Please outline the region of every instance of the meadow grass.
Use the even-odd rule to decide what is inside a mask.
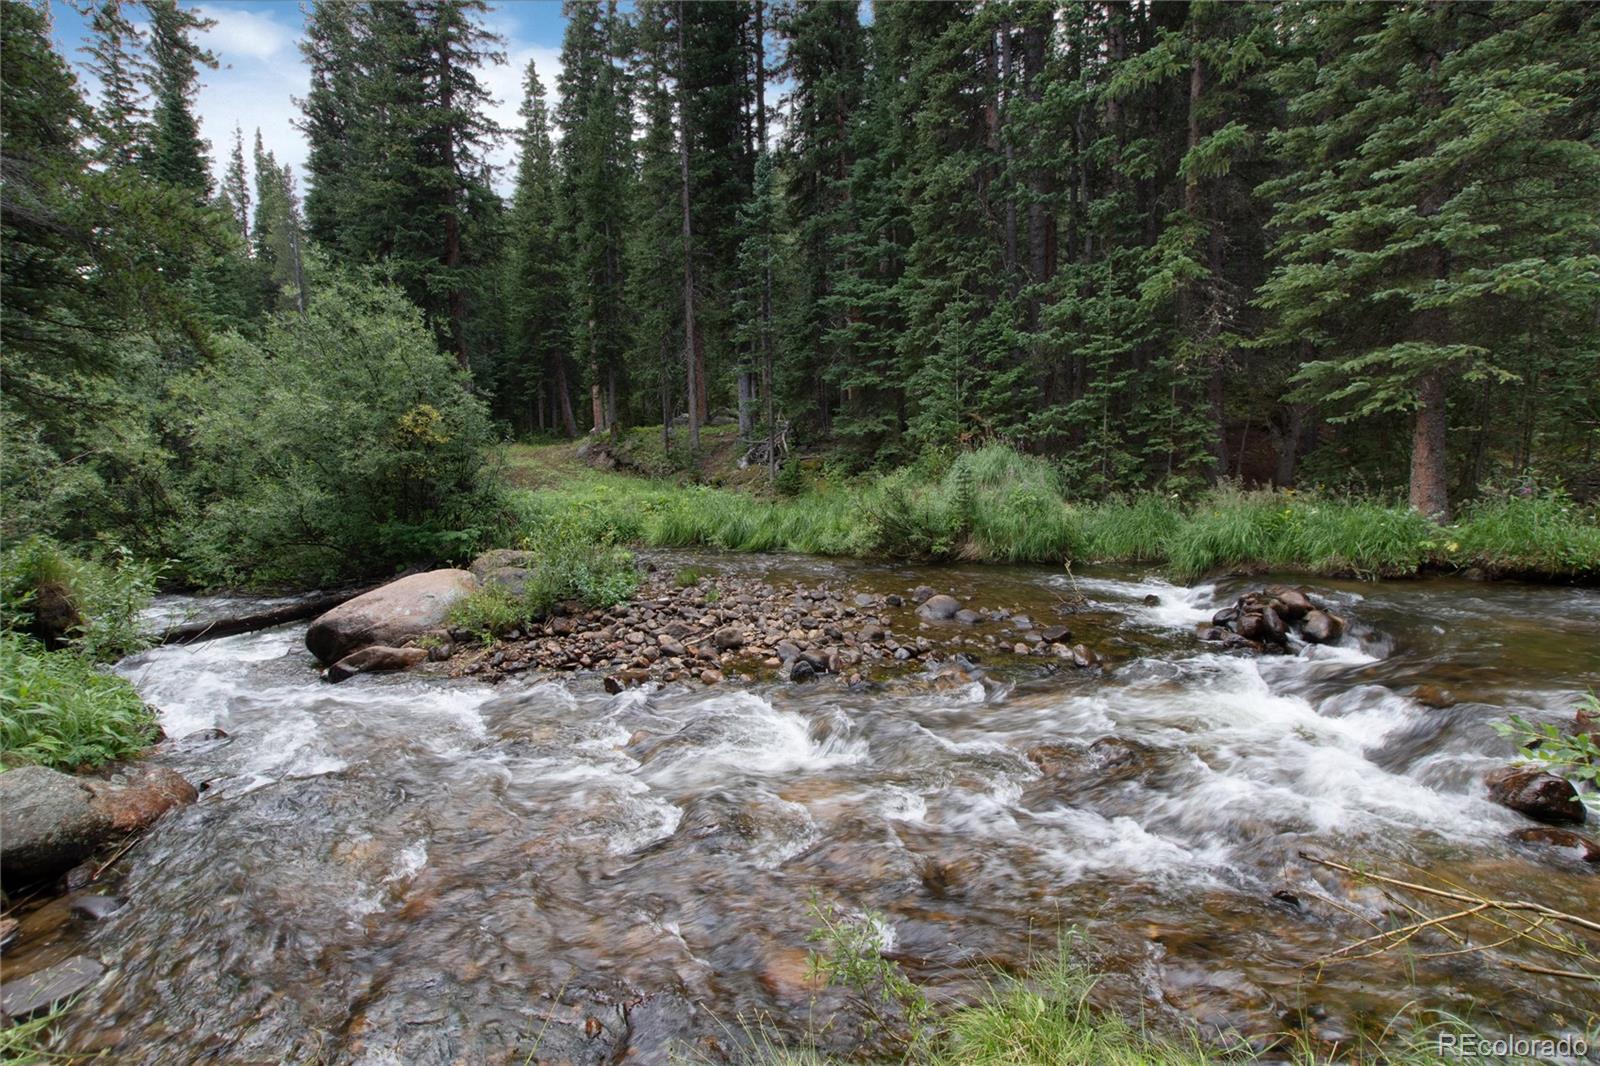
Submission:
[[[1187,501],[1155,493],[1084,501],[1072,499],[1056,468],[1045,460],[993,445],[959,455],[941,469],[917,467],[844,481],[815,479],[797,496],[778,496],[570,468],[513,498],[521,529],[532,532],[558,519],[605,543],[943,562],[958,560],[1046,564],[1100,562],[1164,566],[1175,579],[1188,581],[1232,569],[1266,569],[1368,578],[1412,575],[1422,570],[1476,567],[1494,573],[1562,580],[1600,578],[1600,528],[1595,513],[1559,496],[1506,497],[1471,505],[1456,524],[1440,526],[1401,504],[1362,498],[1220,486]]]

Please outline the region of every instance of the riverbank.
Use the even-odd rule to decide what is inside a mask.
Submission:
[[[572,535],[604,543],[749,552],[785,551],[839,557],[948,561],[1144,564],[1161,567],[1177,581],[1191,581],[1217,572],[1272,570],[1318,576],[1399,577],[1435,572],[1580,584],[1600,583],[1600,522],[1595,512],[1556,495],[1505,496],[1480,500],[1452,524],[1439,525],[1401,505],[1314,492],[1215,489],[1189,501],[1154,494],[1089,502],[1073,499],[1051,465],[996,445],[960,455],[943,470],[909,468],[885,476],[844,479],[804,477],[791,496],[767,494],[758,474],[697,471],[696,475],[728,485],[682,483],[618,471],[615,452],[590,445],[512,446],[507,457],[516,527],[524,537],[557,520],[568,523]]]

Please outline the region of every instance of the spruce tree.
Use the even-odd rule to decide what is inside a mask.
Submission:
[[[149,112],[144,84],[150,77],[149,64],[143,54],[143,35],[127,16],[124,0],[101,0],[89,10],[89,42],[82,51],[88,56],[86,67],[100,84],[100,96],[94,112],[95,160],[105,165],[118,168],[129,168],[139,163],[149,149]]]
[[[251,194],[246,173],[241,129],[236,125],[233,143],[225,172],[219,199],[222,207],[235,222],[235,230],[248,248],[251,235]]]
[[[147,0],[146,6],[150,14],[151,95],[154,101],[150,150],[143,166],[153,179],[191,191],[199,201],[210,198],[212,182],[206,155],[210,145],[200,137],[198,122],[192,111],[200,65],[215,70],[218,61],[209,51],[196,44],[191,35],[214,26],[214,21],[197,15],[192,9],[180,8],[175,0]]]
[[[1275,140],[1292,169],[1262,190],[1274,198],[1278,267],[1261,292],[1280,339],[1304,342],[1317,354],[1299,370],[1301,395],[1328,406],[1338,420],[1409,413],[1411,424],[1409,499],[1414,509],[1439,520],[1450,516],[1450,472],[1446,453],[1450,393],[1478,382],[1518,383],[1537,360],[1578,358],[1592,347],[1600,226],[1592,205],[1600,198],[1600,147],[1593,137],[1592,72],[1577,50],[1540,47],[1564,39],[1597,41],[1594,14],[1554,7],[1505,3],[1475,7],[1448,5],[1354,5],[1303,16],[1296,29],[1313,40],[1316,53],[1284,72],[1291,123]]]

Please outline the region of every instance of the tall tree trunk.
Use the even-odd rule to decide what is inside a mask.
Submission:
[[[680,120],[679,154],[680,170],[682,255],[683,259],[683,289],[687,380],[689,441],[692,452],[700,448],[700,425],[705,412],[701,399],[703,395],[703,345],[697,328],[691,192],[690,188],[689,145],[686,69],[685,1],[677,0],[678,67],[677,90]]]
[[[445,169],[449,183],[446,194],[444,263],[449,286],[447,299],[451,341],[459,365],[464,369],[470,368],[465,332],[466,307],[464,293],[459,282],[461,247],[456,142],[456,129],[452,125],[444,130]],[[448,42],[439,47],[440,106],[443,113],[449,114],[453,106],[453,85]]]
[[[1446,385],[1444,368],[1435,367],[1424,374],[1417,383],[1416,398],[1419,405],[1414,417],[1409,494],[1410,506],[1422,514],[1441,522],[1448,521],[1450,516],[1447,486],[1447,471],[1445,441],[1447,421],[1446,416]]]
[[[560,412],[566,435],[570,439],[575,438],[578,433],[567,372],[565,358],[558,356],[556,360],[556,394],[560,408]]]

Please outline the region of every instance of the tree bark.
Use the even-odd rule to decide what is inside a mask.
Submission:
[[[1414,417],[1409,496],[1410,507],[1439,522],[1449,521],[1450,515],[1447,486],[1446,446],[1445,442],[1447,422],[1445,373],[1442,367],[1436,367],[1424,374],[1417,383],[1416,398],[1419,406]]]

